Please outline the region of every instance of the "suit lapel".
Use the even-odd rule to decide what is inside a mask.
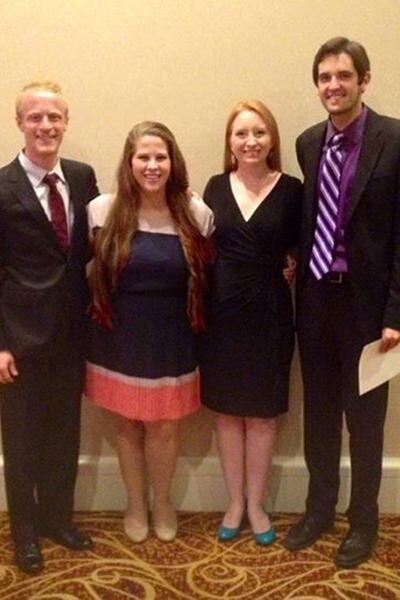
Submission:
[[[304,163],[304,172],[306,176],[305,181],[305,191],[304,196],[307,201],[306,206],[306,217],[313,233],[318,206],[316,189],[318,178],[318,172],[322,148],[324,140],[326,128],[326,122],[317,125],[312,132],[303,149]]]
[[[380,120],[378,115],[368,108],[368,113],[358,162],[348,208],[345,218],[345,227],[351,218],[374,168],[383,147],[384,142],[381,134],[382,130],[380,126]]]
[[[19,162],[17,157],[11,165],[10,169],[9,178],[10,184],[15,196],[18,201],[32,217],[36,222],[38,226],[42,229],[43,233],[52,244],[59,248],[58,240],[51,224],[45,213],[35,192],[24,170]]]
[[[69,199],[72,206],[73,214],[73,223],[71,231],[70,240],[71,249],[83,230],[82,229],[83,218],[81,197],[82,191],[80,183],[80,178],[76,176],[74,171],[67,160],[61,158],[61,163],[62,169],[68,184],[69,192]]]
[[[9,179],[13,190],[18,200],[31,215],[37,220],[40,225],[50,225],[46,215],[30,182],[24,170],[16,158],[11,165],[9,176]]]

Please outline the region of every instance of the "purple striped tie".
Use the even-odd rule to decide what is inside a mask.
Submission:
[[[320,185],[318,203],[318,212],[316,224],[314,241],[311,253],[310,264],[310,269],[318,280],[322,278],[330,270],[333,259],[333,254],[339,209],[340,181],[342,173],[343,154],[341,148],[345,137],[343,133],[337,133],[331,138],[321,169]]]

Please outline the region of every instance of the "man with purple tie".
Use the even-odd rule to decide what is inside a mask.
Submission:
[[[87,228],[86,203],[98,194],[94,172],[88,165],[75,161],[60,159],[58,153],[68,122],[68,107],[57,84],[45,81],[33,83],[24,87],[16,102],[16,122],[24,137],[24,148],[12,162],[0,170],[0,402],[6,492],[16,563],[21,570],[30,574],[38,573],[43,567],[39,536],[48,537],[71,549],[82,550],[92,548],[91,538],[72,524],[73,497],[79,450],[79,422],[84,360],[85,313],[88,299],[85,272],[87,256]]]
[[[382,469],[382,451],[388,387],[384,384],[360,397],[358,390],[358,364],[362,348],[367,343],[380,338],[381,352],[389,351],[400,341],[400,121],[379,115],[363,104],[362,97],[370,82],[370,63],[363,45],[338,36],[322,45],[314,58],[313,77],[319,97],[329,116],[328,120],[311,127],[301,134],[296,145],[298,160],[304,174],[304,196],[297,282],[297,325],[304,386],[304,444],[305,458],[310,477],[305,516],[289,530],[283,544],[287,549],[296,550],[308,547],[333,525],[338,494],[343,414],[349,431],[351,468],[351,494],[348,510],[349,530],[335,556],[335,564],[341,568],[354,567],[370,558],[376,541],[378,524],[378,498]]]

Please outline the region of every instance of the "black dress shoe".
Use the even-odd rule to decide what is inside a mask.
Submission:
[[[374,533],[359,531],[351,528],[347,535],[341,544],[334,559],[335,565],[339,568],[353,568],[366,561],[370,558],[377,540],[377,535]]]
[[[93,543],[88,534],[71,524],[62,526],[42,529],[41,534],[45,537],[47,537],[59,544],[73,550],[89,550],[93,548]]]
[[[300,521],[290,528],[289,532],[282,541],[284,547],[291,551],[304,549],[315,543],[324,532],[330,530],[334,524],[332,520],[327,521],[322,519],[317,516],[311,514],[309,515],[305,515]]]
[[[43,561],[39,543],[36,541],[25,541],[27,542],[15,543],[15,561],[19,569],[27,574],[32,575],[39,573],[43,567]]]

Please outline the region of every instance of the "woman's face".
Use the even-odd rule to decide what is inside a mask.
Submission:
[[[272,141],[265,122],[256,112],[249,110],[244,110],[237,115],[232,124],[232,130],[230,138],[230,148],[238,163],[238,166],[254,164],[265,163],[269,153],[272,148]]]
[[[146,135],[139,138],[137,142],[135,151],[131,159],[132,172],[134,177],[142,192],[147,195],[152,194],[158,194],[164,191],[171,172],[171,162],[167,146],[163,139],[155,135]]]

